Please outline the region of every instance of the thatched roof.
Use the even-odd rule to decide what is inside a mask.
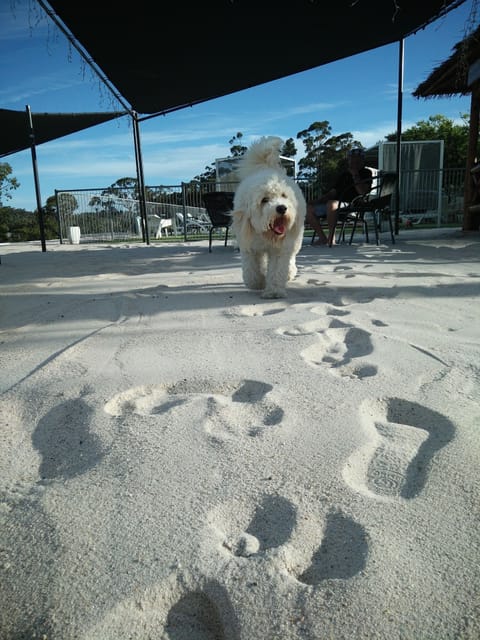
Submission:
[[[449,58],[434,69],[427,79],[416,88],[412,95],[417,98],[440,97],[451,97],[455,95],[467,95],[471,92],[471,88],[467,86],[468,69],[471,64],[480,58],[480,26],[478,28],[453,47],[453,52],[450,58]]]

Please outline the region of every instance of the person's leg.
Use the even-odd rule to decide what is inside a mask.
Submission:
[[[322,226],[320,222],[320,218],[315,215],[315,207],[310,204],[307,207],[307,213],[306,215],[307,221],[310,225],[315,231],[319,238],[314,244],[318,245],[322,245],[327,243],[327,237],[324,232]]]
[[[337,220],[337,212],[339,205],[339,201],[335,200],[329,200],[326,205],[327,215],[327,222],[329,231],[328,238],[328,245],[331,246],[336,244],[335,235],[335,231]]]

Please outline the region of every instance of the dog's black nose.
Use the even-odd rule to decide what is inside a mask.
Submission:
[[[276,207],[276,211],[279,215],[283,215],[286,213],[287,209],[288,208],[284,205],[279,205]]]

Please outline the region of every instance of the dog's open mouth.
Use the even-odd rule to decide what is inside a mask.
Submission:
[[[277,235],[281,235],[285,234],[286,230],[286,226],[283,217],[277,217],[270,225],[270,229]]]

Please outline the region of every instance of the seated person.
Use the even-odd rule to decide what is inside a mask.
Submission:
[[[372,188],[372,171],[365,167],[365,155],[363,149],[355,148],[347,153],[348,169],[339,175],[333,187],[319,199],[309,202],[307,206],[307,221],[318,235],[319,238],[314,245],[335,244],[335,229],[337,221],[337,209],[348,204],[357,196],[366,194]],[[326,220],[328,228],[328,238],[324,232],[320,220]]]

